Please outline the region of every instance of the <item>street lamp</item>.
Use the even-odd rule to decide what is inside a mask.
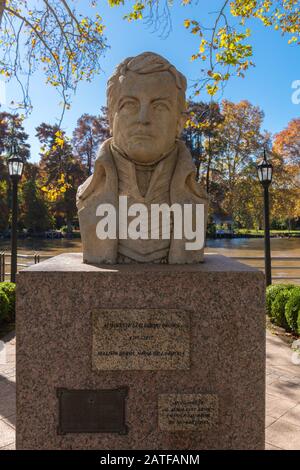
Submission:
[[[271,263],[270,238],[269,213],[269,187],[272,181],[273,167],[271,163],[267,159],[266,153],[266,149],[264,147],[264,155],[263,159],[257,166],[258,176],[259,180],[263,187],[264,193],[264,228],[265,250],[265,270],[266,286],[270,285],[272,284]]]
[[[17,229],[18,207],[18,184],[22,176],[23,171],[24,163],[23,159],[17,155],[18,151],[17,145],[14,138],[13,139],[12,144],[7,162],[9,174],[11,179],[13,188],[12,209],[12,216],[11,239],[11,282],[16,282],[17,262]]]

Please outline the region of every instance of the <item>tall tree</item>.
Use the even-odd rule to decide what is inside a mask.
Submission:
[[[233,217],[234,222],[238,227],[250,229],[254,228],[257,229],[261,229],[263,225],[263,204],[262,189],[257,177],[257,172],[256,165],[251,163],[246,165],[243,170],[236,179],[234,189],[234,201],[231,206],[232,210],[231,214]],[[226,213],[229,210],[228,201],[230,194],[227,193],[228,189],[225,186],[225,191],[224,198],[221,204],[224,208]]]
[[[291,120],[288,124],[287,128],[283,130],[275,135],[274,144],[274,150],[288,163],[292,165],[300,165],[300,118],[296,118]]]
[[[219,105],[213,102],[209,103],[188,101],[188,118],[182,136],[190,150],[197,169],[197,179],[200,180],[201,166],[206,167],[206,174],[205,179],[207,192],[209,192],[210,173],[210,169],[213,156],[213,151],[211,143],[211,139],[219,123],[223,121],[223,117],[221,114]]]
[[[25,161],[29,158],[30,152],[30,146],[27,141],[28,137],[24,130],[23,123],[23,118],[17,114],[12,114],[5,112],[1,112],[0,115],[0,187],[1,185],[0,196],[1,201],[0,206],[0,230],[7,230],[8,228],[11,203],[11,181],[9,177],[6,162],[10,152],[13,138],[17,146],[18,156],[21,156]]]
[[[77,121],[77,125],[73,133],[73,137],[72,141],[75,154],[85,166],[87,169],[87,176],[91,175],[98,148],[101,143],[109,137],[110,133],[106,107],[101,107],[101,114],[97,116],[87,114],[83,114]]]
[[[300,117],[290,121],[287,127],[275,135],[273,149],[275,169],[276,178],[274,178],[273,187],[275,186],[273,198],[274,202],[273,206],[279,219],[286,219],[289,227],[292,220],[300,217],[300,133]]]
[[[58,126],[43,123],[36,129],[38,138],[42,144],[42,151],[41,155],[40,166],[44,182],[42,189],[52,204],[52,211],[55,215],[57,219],[62,217],[70,232],[73,219],[77,213],[76,204],[76,193],[78,186],[85,180],[85,173],[82,164],[73,154],[72,147],[64,132],[60,130]]]
[[[23,182],[21,190],[20,207],[19,211],[20,211],[19,221],[30,233],[35,234],[45,231],[53,227],[53,217],[51,217],[48,205],[40,189],[37,177],[40,169],[36,168],[36,171],[31,171],[30,177]]]
[[[8,230],[9,214],[9,207],[7,201],[7,182],[3,180],[0,180],[0,232]]]
[[[238,182],[244,175],[245,170],[247,171],[249,165],[257,160],[261,153],[264,144],[268,138],[261,133],[261,126],[264,115],[261,109],[244,100],[236,104],[226,100],[223,100],[221,110],[224,117],[224,121],[219,126],[214,138],[214,142],[219,151],[216,167],[215,171],[221,175],[225,189],[225,198],[223,202],[223,208],[233,217],[235,213],[235,206],[238,196],[236,192]]]
[[[29,135],[24,131],[23,122],[24,118],[18,114],[13,114],[6,112],[0,112],[0,154],[3,156],[7,156],[11,147],[13,137],[17,145],[18,151],[18,155],[27,160],[30,154],[30,146],[27,141]]]

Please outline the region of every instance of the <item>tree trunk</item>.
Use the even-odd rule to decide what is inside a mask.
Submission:
[[[72,228],[73,230],[72,226],[72,222],[69,218],[67,221],[67,233],[70,234],[72,233]]]
[[[211,138],[210,134],[209,134],[208,155],[207,169],[206,176],[206,189],[207,193],[209,193],[210,187],[210,169],[212,157],[211,152]]]
[[[201,159],[201,142],[199,132],[197,135],[196,154],[196,181],[198,182],[200,181],[200,177]]]

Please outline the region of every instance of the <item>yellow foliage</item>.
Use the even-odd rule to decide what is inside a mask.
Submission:
[[[46,199],[50,202],[56,202],[68,189],[72,187],[71,183],[66,183],[65,178],[66,180],[66,175],[62,173],[55,183],[51,183],[47,186],[45,185],[41,187],[41,192],[42,190],[45,194]]]
[[[210,96],[214,96],[217,92],[218,90],[218,86],[215,84],[212,85],[208,84],[206,86],[207,92]]]

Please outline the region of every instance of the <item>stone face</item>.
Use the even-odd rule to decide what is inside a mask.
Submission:
[[[93,313],[93,348],[92,353],[93,369],[98,370],[171,370],[190,369],[190,320],[188,311],[171,309],[136,309],[99,309]]]
[[[204,188],[195,181],[195,167],[190,153],[184,143],[179,139],[186,117],[185,101],[186,79],[172,64],[157,54],[146,52],[135,57],[126,59],[120,64],[108,82],[108,112],[112,137],[104,142],[99,151],[95,164],[94,173],[78,188],[77,203],[83,247],[84,262],[97,264],[102,263],[112,264],[119,263],[150,263],[189,264],[203,261],[203,248],[192,250],[186,250],[187,235],[185,231],[180,239],[175,236],[173,224],[169,222],[170,236],[163,240],[161,230],[159,238],[143,236],[140,240],[123,237],[122,232],[123,223],[119,219],[115,236],[100,239],[97,225],[104,214],[98,212],[99,204],[111,204],[115,210],[118,217],[122,211],[118,196],[127,196],[129,208],[136,204],[142,204],[149,210],[153,204],[168,205],[179,204],[182,209],[187,204],[192,204],[194,221],[189,226],[195,225],[195,205],[200,204],[204,205],[203,234],[206,232],[208,198]],[[129,224],[135,217],[124,214]],[[144,230],[149,234],[150,226]]]
[[[100,267],[83,264],[81,254],[69,254],[56,257],[20,272],[18,276],[17,295],[17,449],[26,449],[262,449],[264,445],[265,343],[264,281],[263,273],[218,255],[207,255],[205,263],[197,265],[129,265]],[[190,312],[190,368],[178,370],[94,370],[93,365],[93,312],[114,310],[141,311],[152,309],[163,312]],[[57,389],[80,390],[113,390],[125,387],[128,391],[126,400],[125,421],[128,432],[125,436],[114,433],[85,433],[58,435],[59,409]],[[164,421],[159,403],[166,396],[167,411],[171,407],[174,394],[179,396],[178,405],[189,395],[203,400],[186,411],[190,415],[201,414],[202,420],[194,423],[198,430],[174,430],[174,424]],[[206,396],[214,398],[216,406],[208,402]],[[183,426],[182,419],[176,426]]]

